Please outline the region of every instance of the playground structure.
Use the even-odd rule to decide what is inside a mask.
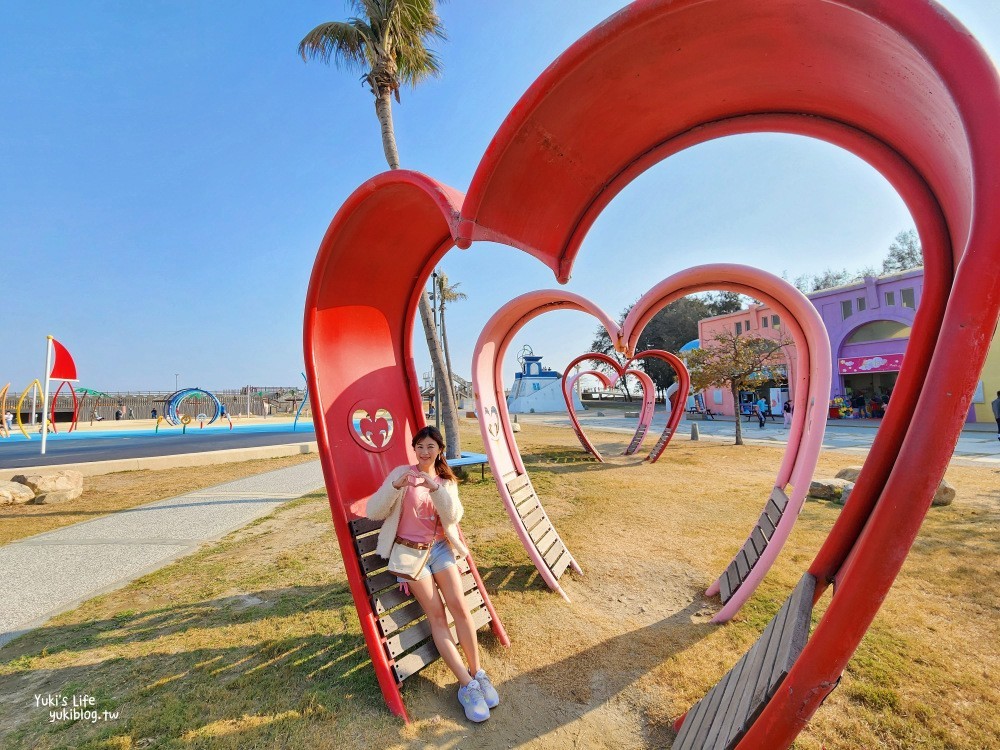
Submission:
[[[223,407],[217,396],[209,391],[198,388],[184,388],[176,391],[166,397],[163,418],[170,426],[186,425],[193,421],[211,425],[223,414]],[[211,415],[200,410],[203,404],[199,403],[199,410],[194,416],[188,415],[180,415],[178,410],[183,403],[192,399],[198,401],[206,400],[213,405],[214,409]]]
[[[658,358],[670,364],[677,374],[676,389],[668,398],[670,405],[667,423],[659,439],[647,458],[651,462],[656,462],[674,434],[683,414],[683,404],[690,387],[690,376],[684,363],[674,355],[660,350],[647,350],[635,355],[623,366],[611,357],[601,353],[593,353],[582,355],[573,360],[567,368],[567,372],[584,361],[602,361],[617,374],[614,378],[600,371],[588,370],[563,379],[563,393],[574,431],[584,449],[600,462],[604,461],[603,457],[582,430],[571,396],[575,385],[581,376],[590,375],[597,378],[606,389],[612,388],[619,380],[629,375],[634,375],[642,385],[643,397],[635,433],[623,455],[633,455],[641,445],[653,418],[655,407],[655,386],[651,378],[645,371],[628,367],[635,360],[647,358]]]
[[[630,5],[581,38],[541,74],[503,122],[476,171],[466,196],[421,174],[400,170],[376,176],[359,187],[338,211],[321,245],[307,296],[304,338],[310,388],[316,399],[316,424],[334,523],[375,670],[390,710],[406,717],[398,686],[407,675],[396,666],[413,655],[391,629],[406,603],[379,616],[380,599],[369,599],[365,565],[379,564],[364,553],[361,517],[366,499],[392,466],[409,461],[408,438],[423,424],[410,341],[418,296],[439,259],[455,245],[467,249],[476,240],[502,241],[541,260],[565,284],[584,236],[604,207],[639,174],[670,155],[713,138],[744,133],[777,132],[815,137],[839,146],[869,163],[899,192],[915,221],[924,252],[925,288],[892,401],[847,505],[793,592],[747,654],[678,723],[674,748],[784,748],[790,744],[836,685],[905,560],[956,443],[1000,310],[1000,216],[993,210],[1000,197],[1000,143],[993,134],[1000,114],[1000,82],[989,58],[955,19],[930,0],[649,0]],[[793,437],[779,471],[796,490],[811,463],[812,444],[825,403],[811,397],[819,378],[808,375],[829,348],[808,345],[808,367],[797,339],[800,387],[796,388]],[[482,428],[493,443],[509,438],[495,394],[486,391],[502,340],[481,337],[475,365]],[[705,265],[692,278],[662,282],[669,294],[766,283]],[[350,439],[355,408],[372,415],[384,407],[395,417],[393,438],[372,448]],[[495,465],[490,462],[504,501],[530,486],[510,453],[507,465]],[[623,353],[631,351],[642,323],[635,308],[622,326]],[[389,258],[377,285],[359,284],[374,258]],[[810,634],[813,604],[826,594],[830,603]],[[798,300],[775,289],[773,301],[795,314]],[[776,532],[791,513],[778,496]],[[495,630],[502,630],[478,579],[479,589]],[[590,308],[566,293],[557,304]],[[573,564],[568,551],[559,549],[557,565]],[[723,610],[753,583],[746,579]]]
[[[7,394],[10,386],[10,382],[7,382],[0,390],[0,437],[6,438],[11,436],[7,425],[6,413],[7,415]]]
[[[79,402],[76,391],[70,381],[61,381],[51,400],[49,419],[49,430],[53,433],[57,433],[56,411],[57,403],[62,387],[67,386],[73,407],[69,426],[66,432],[71,432],[78,426]],[[25,400],[29,394],[43,395],[40,381],[35,379],[26,389],[19,398],[15,407],[15,416],[19,429],[26,439],[30,440],[31,436],[25,429],[21,415]],[[11,384],[8,382],[0,391],[0,417],[8,411],[7,395]],[[9,437],[10,433],[6,425],[6,419],[0,419],[0,437]],[[36,401],[35,409],[39,408]]]

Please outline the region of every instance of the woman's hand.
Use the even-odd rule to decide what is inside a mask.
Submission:
[[[406,484],[412,484],[411,478],[416,474],[412,469],[404,473],[396,480],[392,484],[393,488],[398,489],[396,490],[402,489],[408,485]]]
[[[424,486],[430,491],[434,491],[440,488],[440,483],[436,477],[421,471],[410,469],[391,485],[396,489],[402,489],[408,484],[417,487]]]
[[[435,491],[441,487],[437,477],[424,472],[414,471],[413,473],[417,478],[416,486],[424,486],[430,491]]]

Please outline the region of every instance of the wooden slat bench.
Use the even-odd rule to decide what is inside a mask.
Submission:
[[[774,488],[760,517],[757,524],[740,550],[720,578],[720,594],[722,602],[726,603],[747,577],[755,564],[763,553],[777,526],[789,502],[784,492],[779,488]]]
[[[572,562],[572,557],[544,510],[527,474],[510,473],[504,476],[505,484],[515,506],[517,514],[534,545],[556,579],[560,577]]]
[[[369,604],[378,625],[383,645],[398,684],[440,657],[431,637],[430,627],[418,602],[411,596],[400,591],[395,576],[386,570],[387,561],[374,552],[382,522],[365,519],[356,519],[349,524],[359,565],[369,594]],[[458,565],[465,594],[465,601],[477,629],[489,623],[492,619],[484,604],[483,596],[478,589],[467,560],[461,559]],[[449,612],[449,623],[453,621]]]
[[[673,746],[674,750],[728,750],[734,747],[774,694],[803,649],[808,638],[816,579],[806,573],[754,645],[726,675],[687,713]]]

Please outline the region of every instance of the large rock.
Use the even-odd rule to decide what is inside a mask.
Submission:
[[[49,504],[65,502],[80,497],[83,491],[83,476],[81,472],[73,470],[60,470],[50,473],[17,475],[12,477],[12,481],[25,485],[34,493],[34,504]]]
[[[846,488],[853,487],[853,483],[843,479],[834,478],[832,479],[815,479],[811,482],[808,494],[811,497],[828,500],[838,501]]]
[[[22,504],[31,502],[34,498],[34,492],[24,484],[16,482],[0,480],[0,505],[9,504]]]
[[[945,506],[949,505],[954,501],[956,494],[955,488],[946,480],[942,479],[936,492],[932,500],[931,506]]]
[[[945,506],[949,505],[954,501],[956,494],[956,489],[946,480],[942,479],[936,492],[932,500],[932,506]],[[856,482],[862,467],[858,466],[851,466],[840,470],[836,475],[837,478],[847,480],[851,482]]]
[[[862,468],[861,466],[849,466],[851,467],[846,467],[837,472],[836,478],[846,480],[852,482],[856,482]]]
[[[839,505],[844,506],[848,503],[850,495],[854,488],[854,483],[849,483],[849,485],[843,489],[842,493],[840,497],[833,500],[833,502]]]

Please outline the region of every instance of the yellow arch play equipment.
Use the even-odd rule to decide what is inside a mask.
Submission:
[[[36,378],[25,390],[20,397],[17,403],[16,412],[17,423],[20,430],[25,437],[30,440],[32,438],[25,429],[21,417],[23,403],[26,397],[31,393],[33,388],[37,390],[39,398],[42,402],[43,418],[45,409],[44,400],[44,393],[40,381]]]
[[[10,385],[9,381],[0,391],[0,436],[6,438],[10,436],[10,433],[4,416],[7,410],[7,395]]]

